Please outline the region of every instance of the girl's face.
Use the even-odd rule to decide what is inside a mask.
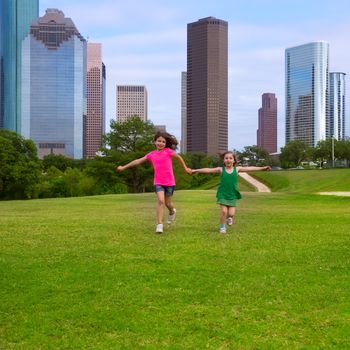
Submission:
[[[230,167],[234,165],[235,163],[235,159],[232,153],[228,153],[226,154],[225,154],[223,162],[226,167]]]
[[[165,148],[166,144],[166,139],[163,137],[161,136],[157,138],[155,142],[155,147],[156,145],[157,150],[161,150]]]

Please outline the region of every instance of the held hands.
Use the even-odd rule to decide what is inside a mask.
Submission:
[[[264,170],[269,171],[271,170],[271,166],[266,166],[265,165]]]
[[[186,166],[185,170],[188,175],[192,175],[193,173],[192,169],[187,167]]]

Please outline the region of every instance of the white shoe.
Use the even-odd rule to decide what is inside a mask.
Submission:
[[[226,228],[224,227],[222,228],[220,228],[220,233],[222,234],[226,234]]]
[[[157,224],[156,229],[156,233],[163,233],[163,224]]]
[[[233,223],[233,218],[232,217],[228,217],[227,220],[227,225],[231,226]]]
[[[171,214],[169,214],[167,222],[168,224],[172,224],[174,222],[176,215],[176,210],[177,209],[173,208],[173,213]]]

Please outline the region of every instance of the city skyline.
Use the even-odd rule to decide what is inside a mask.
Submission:
[[[282,5],[277,1],[251,1],[248,7],[245,1],[237,1],[233,4],[229,1],[221,1],[219,5],[208,1],[196,1],[169,3],[154,1],[130,3],[106,0],[94,1],[68,1],[40,0],[40,16],[49,7],[58,8],[74,21],[83,36],[94,42],[101,42],[103,50],[102,54],[107,70],[107,102],[106,109],[107,131],[109,130],[109,120],[115,116],[115,85],[122,84],[147,85],[149,97],[149,119],[156,124],[165,124],[168,131],[174,134],[180,139],[181,131],[181,72],[186,70],[186,24],[211,15],[229,22],[229,131],[229,148],[239,149],[256,143],[256,131],[258,124],[258,110],[261,100],[261,94],[267,92],[275,93],[278,100],[278,148],[284,145],[285,106],[284,101],[284,52],[286,48],[318,40],[327,40],[330,45],[330,71],[350,72],[350,56],[347,39],[350,28],[347,18],[350,12],[350,4],[345,1],[336,1],[331,4],[325,1],[284,1]],[[347,123],[346,131],[349,136],[349,98],[346,102]]]

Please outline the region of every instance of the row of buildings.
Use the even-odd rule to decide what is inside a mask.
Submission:
[[[39,0],[2,0],[0,21],[0,127],[12,130],[37,143],[40,158],[49,153],[57,153],[75,158],[92,157],[101,146],[105,125],[106,67],[102,61],[101,44],[87,42],[79,32],[71,19],[66,17],[59,9],[48,9],[42,18],[38,16]],[[187,71],[182,73],[181,86],[181,152],[200,152],[215,154],[228,149],[228,22],[213,17],[207,17],[187,25]],[[286,96],[286,141],[301,140],[314,147],[318,141],[328,138],[345,139],[345,73],[329,73],[329,44],[323,40],[287,49],[285,54]],[[272,153],[277,152],[277,99],[274,93],[264,93],[258,115],[257,145]],[[144,85],[134,86],[116,85],[116,119],[121,123],[134,114],[139,116],[147,121],[147,89]]]

